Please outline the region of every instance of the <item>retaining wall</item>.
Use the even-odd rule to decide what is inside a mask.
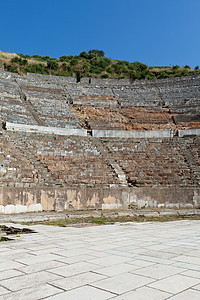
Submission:
[[[181,137],[187,136],[191,136],[195,135],[196,136],[200,136],[200,128],[198,129],[194,129],[182,130],[178,130],[178,136]]]
[[[54,210],[58,211],[63,210],[103,209],[122,209],[133,208],[137,209],[150,208],[200,208],[200,188],[186,188],[188,187],[178,188],[173,186],[161,188],[155,187],[150,188],[146,187],[142,188],[91,188],[85,187],[51,188],[34,189],[22,188],[0,188],[0,214],[6,214],[23,213],[27,212],[50,211]]]
[[[156,130],[146,131],[132,131],[114,130],[92,130],[92,136],[98,138],[139,138],[143,139],[144,138],[172,138],[173,136],[173,132],[172,130],[154,131]]]
[[[92,136],[98,138],[137,138],[141,139],[146,138],[172,138],[174,134],[173,130],[160,130],[154,131],[156,130],[142,131],[134,131],[114,130],[92,130]],[[87,136],[87,130],[82,129],[70,128],[47,127],[43,126],[31,125],[20,124],[16,123],[6,122],[6,129],[9,131],[17,131],[34,133],[41,134],[51,134],[67,136]]]
[[[9,131],[16,131],[27,132],[43,134],[51,134],[67,136],[75,135],[76,136],[87,136],[87,130],[81,129],[71,128],[67,128],[49,127],[33,125],[29,125],[21,124],[6,122],[6,129]]]

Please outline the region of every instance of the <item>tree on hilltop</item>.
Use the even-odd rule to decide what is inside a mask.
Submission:
[[[104,57],[105,55],[104,51],[103,50],[93,49],[91,50],[89,50],[88,53],[90,55],[100,57]]]
[[[54,59],[49,59],[47,62],[47,66],[50,70],[54,69],[52,70],[57,70],[59,65],[58,66],[58,62]]]

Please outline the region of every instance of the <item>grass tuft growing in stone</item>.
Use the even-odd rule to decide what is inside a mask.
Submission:
[[[139,216],[122,216],[106,217],[103,215],[100,217],[92,217],[70,218],[56,220],[52,220],[39,222],[31,222],[21,223],[23,224],[30,225],[39,224],[57,226],[64,227],[71,226],[75,226],[73,225],[80,227],[84,226],[97,225],[102,225],[118,223],[133,222],[165,222],[183,220],[200,220],[200,216],[198,215],[175,215],[159,216],[155,217],[151,216],[151,217],[141,215]]]

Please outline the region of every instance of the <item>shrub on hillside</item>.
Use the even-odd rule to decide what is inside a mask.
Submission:
[[[47,68],[51,70],[57,70],[59,65],[58,66],[58,62],[54,59],[49,59],[47,62]]]
[[[91,64],[100,70],[104,71],[110,64],[110,60],[108,59],[107,61],[105,58],[101,57],[101,58],[96,59],[91,62]]]
[[[25,65],[29,62],[28,61],[27,59],[23,59],[19,57],[15,57],[11,59],[11,63],[16,63],[20,65]]]
[[[71,66],[75,66],[78,62],[78,59],[76,58],[74,58],[70,60],[70,64]]]
[[[186,76],[189,75],[189,71],[187,67],[186,69],[182,70],[181,73],[182,76]]]
[[[48,72],[46,68],[43,64],[39,63],[40,64],[36,64],[28,65],[25,69],[26,72],[35,73],[44,74],[48,74]]]
[[[23,53],[17,53],[21,58],[30,59],[31,57],[32,56],[21,54]]]
[[[18,70],[16,66],[15,65],[11,65],[4,63],[4,69],[9,72],[17,73]]]
[[[94,49],[90,50],[89,49],[88,53],[92,58],[93,56],[96,57],[94,56],[99,57],[104,57],[105,55],[104,51],[103,50]]]
[[[167,72],[162,72],[161,74],[157,76],[158,79],[169,78],[169,74],[165,73]]]
[[[70,60],[69,56],[64,55],[66,56],[61,56],[59,59],[59,61],[64,62],[66,62]]]
[[[132,64],[135,70],[139,71],[140,72],[141,72],[147,69],[148,68],[147,65],[144,64],[136,61],[137,62],[133,62]]]
[[[34,55],[30,58],[34,58],[32,59],[39,61],[44,61],[43,57],[39,55]]]
[[[90,56],[87,52],[83,51],[84,52],[81,52],[79,56],[82,58],[89,59],[90,57]]]
[[[109,77],[109,75],[107,74],[103,74],[102,73],[101,78],[105,78],[105,79]]]
[[[178,65],[173,65],[172,70],[176,70],[180,68]]]

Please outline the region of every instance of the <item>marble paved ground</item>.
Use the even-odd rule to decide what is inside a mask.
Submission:
[[[18,236],[14,241],[0,242],[0,300],[16,299],[27,300],[45,299],[58,300],[105,300],[109,299],[122,300],[160,300],[164,299],[183,300],[200,300],[200,221],[183,220],[174,222],[158,223],[128,223],[80,228],[70,227],[64,228],[40,225],[30,226],[38,233]]]

